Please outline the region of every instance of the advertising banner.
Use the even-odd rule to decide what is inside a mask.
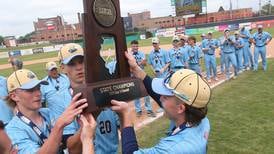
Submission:
[[[192,14],[197,14],[202,12],[202,0],[176,0],[175,6],[176,10],[176,16],[180,16]]]

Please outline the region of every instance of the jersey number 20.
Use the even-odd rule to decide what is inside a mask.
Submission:
[[[111,131],[111,123],[108,119],[107,121],[100,121],[99,125],[100,133],[103,134],[110,133]]]

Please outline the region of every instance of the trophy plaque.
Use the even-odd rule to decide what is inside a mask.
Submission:
[[[89,106],[86,112],[97,112],[103,107],[110,106],[110,100],[115,99],[121,101],[129,101],[146,95],[146,91],[144,88],[142,81],[135,78],[130,77],[129,66],[124,53],[127,49],[123,23],[120,11],[119,0],[84,0],[84,12],[82,16],[83,20],[84,48],[85,81],[85,84],[80,87],[75,89],[76,92],[82,92],[83,98],[87,98]],[[114,45],[115,54],[110,57],[114,58],[112,67],[113,71],[106,67],[110,63],[101,55],[107,51],[103,45],[105,41],[109,41],[110,40]]]

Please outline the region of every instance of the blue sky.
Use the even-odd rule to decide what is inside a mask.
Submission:
[[[0,35],[4,36],[13,35],[18,36],[23,35],[34,30],[33,25],[33,21],[36,21],[38,17],[41,18],[53,17],[57,15],[62,15],[67,23],[73,23],[77,22],[77,12],[83,12],[83,5],[82,0],[0,0],[1,7],[0,12]],[[127,12],[134,13],[140,12],[146,10],[150,10],[152,17],[166,16],[172,14],[172,10],[170,4],[170,0],[120,0],[122,16],[126,16]],[[258,10],[258,6],[259,0],[232,0],[233,8],[251,7],[255,10]],[[221,4],[225,9],[229,9],[229,0],[208,0],[208,12],[216,12]],[[266,4],[267,0],[262,0],[262,4]]]

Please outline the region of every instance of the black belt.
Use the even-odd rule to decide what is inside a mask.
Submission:
[[[230,54],[234,52],[232,52],[223,52],[226,54]]]
[[[189,65],[198,65],[200,63],[189,63]]]
[[[173,67],[173,69],[181,69],[186,67],[183,66],[177,66]]]
[[[213,54],[208,54],[207,52],[207,55],[215,55]]]
[[[260,46],[254,45],[257,47],[264,47],[265,45]]]

